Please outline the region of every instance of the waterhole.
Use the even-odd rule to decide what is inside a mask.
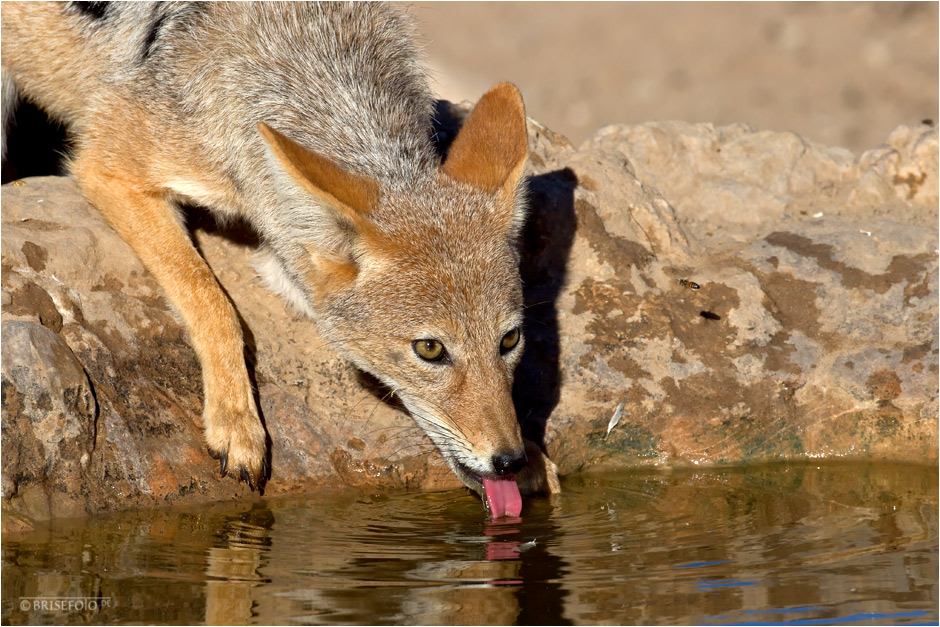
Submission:
[[[938,476],[936,468],[848,463],[784,465],[742,468],[585,474],[564,480],[564,493],[550,499],[526,499],[521,520],[489,521],[479,500],[467,492],[366,494],[339,490],[301,498],[265,499],[193,509],[140,512],[60,522],[28,534],[6,534],[2,541],[2,618],[4,624],[191,624],[812,624],[936,624],[938,620]]]

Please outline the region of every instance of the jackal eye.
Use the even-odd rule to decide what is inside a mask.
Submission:
[[[418,356],[424,360],[433,362],[440,361],[445,357],[446,353],[443,345],[440,341],[433,339],[420,339],[412,342],[413,349]]]
[[[518,343],[521,335],[519,329],[517,328],[505,334],[502,339],[500,345],[500,351],[503,355],[513,349]]]

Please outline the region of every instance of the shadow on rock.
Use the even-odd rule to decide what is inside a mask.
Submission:
[[[565,284],[566,267],[577,223],[574,205],[574,192],[578,180],[572,170],[565,168],[533,177],[529,180],[530,198],[530,211],[522,237],[520,270],[524,288],[526,350],[521,362],[517,369],[514,386],[514,398],[524,437],[544,446],[545,424],[559,400],[561,379],[559,330],[557,300]]]

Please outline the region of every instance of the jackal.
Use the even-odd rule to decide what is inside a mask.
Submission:
[[[433,98],[416,48],[413,24],[399,9],[375,3],[4,3],[2,9],[2,67],[4,124],[17,97],[31,100],[70,129],[75,147],[68,166],[86,197],[135,250],[184,321],[203,370],[205,436],[210,452],[251,486],[263,487],[269,473],[266,437],[254,400],[245,360],[242,333],[234,309],[189,238],[178,206],[185,202],[207,207],[221,220],[238,217],[253,225],[262,240],[259,270],[269,286],[314,321],[320,334],[358,367],[378,378],[396,394],[463,482],[486,498],[494,514],[517,514],[522,504],[514,475],[525,490],[558,491],[555,467],[535,445],[522,440],[511,397],[512,375],[523,350],[521,285],[516,241],[525,217],[526,118],[522,98],[513,84],[498,84],[480,98],[442,161],[432,141]]]

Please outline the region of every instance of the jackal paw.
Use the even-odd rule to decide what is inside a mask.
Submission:
[[[527,461],[526,467],[516,475],[516,482],[521,492],[525,494],[553,494],[561,492],[560,483],[556,466],[545,454],[538,445],[533,442],[523,439]]]
[[[204,413],[205,435],[210,455],[220,461],[220,477],[224,477],[230,472],[249,486],[253,491],[256,487],[263,493],[264,486],[270,476],[266,433],[260,420],[252,405],[249,409],[237,409],[225,406],[211,408],[207,406]]]

